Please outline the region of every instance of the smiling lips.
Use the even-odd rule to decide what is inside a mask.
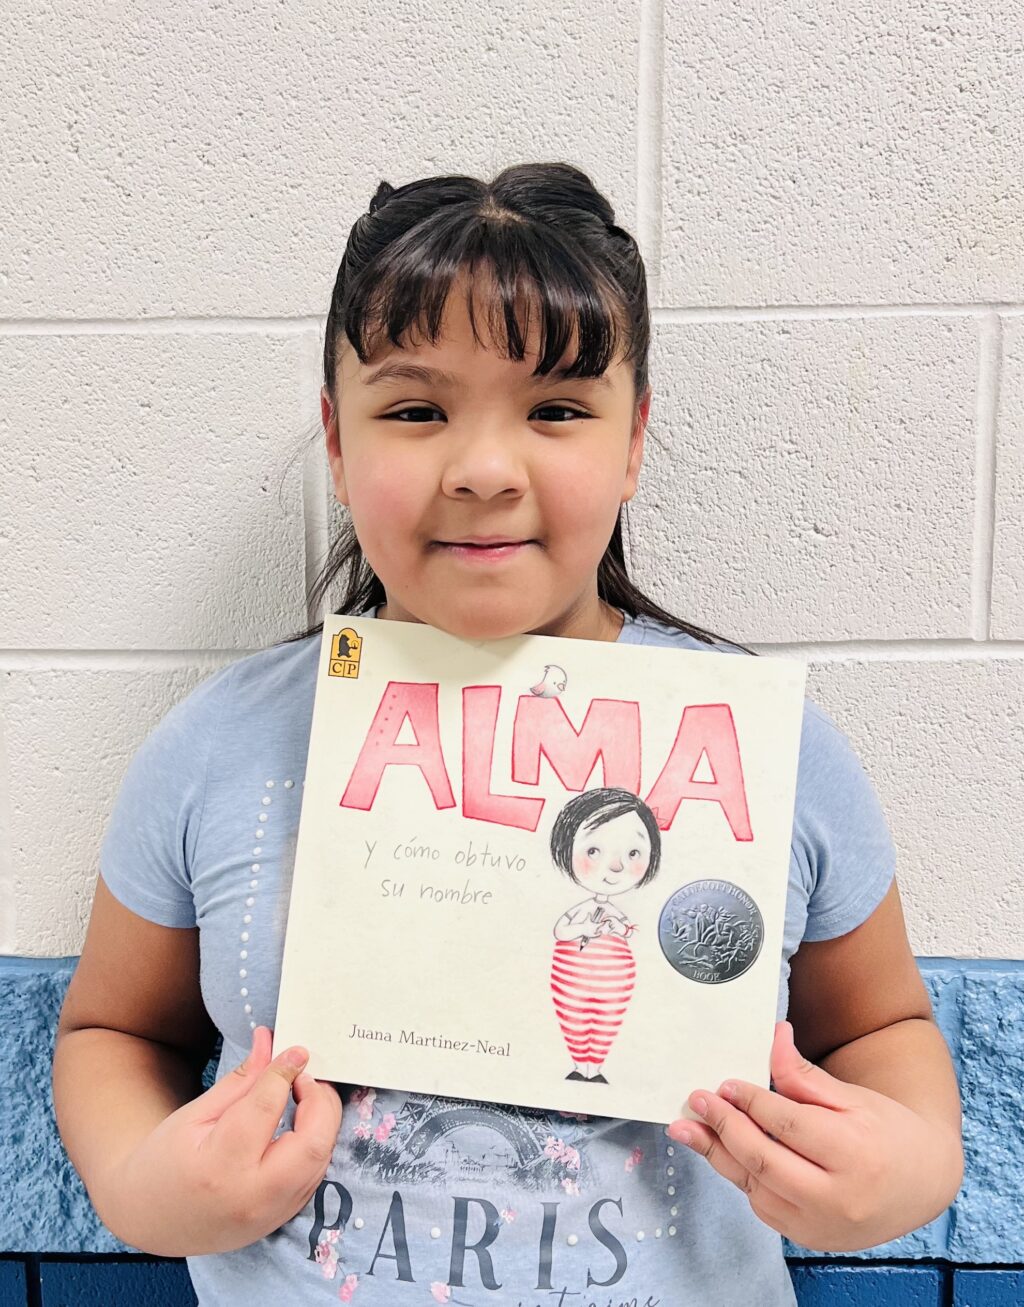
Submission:
[[[455,557],[472,562],[488,562],[499,561],[516,556],[528,546],[536,542],[528,539],[512,540],[506,537],[468,537],[461,540],[435,542],[441,547]]]

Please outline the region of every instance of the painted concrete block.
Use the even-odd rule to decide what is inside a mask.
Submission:
[[[955,1220],[949,1242],[949,1257],[955,1262],[1024,1263],[1024,1202],[1021,1177],[1024,1172],[1024,972],[1017,970],[1001,974],[969,973],[963,977],[960,1061],[964,1114],[965,1180],[955,1206]]]
[[[490,5],[461,5],[455,15],[442,5],[384,8],[370,0],[351,0],[339,24],[337,6],[315,0],[284,20],[278,4],[188,10],[173,24],[113,22],[104,0],[86,0],[76,7],[15,6],[4,38],[17,53],[5,70],[6,134],[13,146],[0,197],[0,228],[5,234],[5,258],[0,273],[0,318],[324,315],[349,228],[365,211],[382,176],[397,186],[430,173],[492,175],[509,162],[551,156],[580,162],[611,195],[622,222],[632,225],[636,206],[641,21],[638,2],[553,9],[545,0],[515,0],[497,25]],[[557,50],[560,73],[553,81],[548,57]],[[344,113],[338,114],[338,87],[344,87]]]
[[[936,1268],[832,1266],[805,1265],[791,1267],[794,1287],[800,1307],[942,1307],[942,1275]]]
[[[815,662],[809,667],[808,692],[849,736],[875,785],[897,847],[897,869],[912,948],[918,956],[1019,958],[1024,937],[1024,896],[1021,892],[1020,812],[1024,809],[1024,714],[1024,659],[990,657],[985,659]]]
[[[628,507],[630,558],[638,582],[671,612],[742,642],[951,637],[970,635],[973,508],[963,489],[974,482],[978,326],[972,319],[924,316],[859,319],[661,323],[655,328],[651,363],[655,389],[638,492]],[[922,456],[908,461],[908,446]]]
[[[111,1303],[144,1304],[148,1307],[196,1307],[197,1301],[184,1261],[139,1261],[87,1262],[43,1260],[40,1264],[41,1307],[110,1307]]]
[[[953,1275],[953,1292],[952,1307],[1020,1307],[1024,1300],[1024,1270],[1005,1271],[990,1269],[982,1271],[955,1271]]]
[[[0,602],[6,647],[98,649],[255,648],[305,627],[305,543],[302,510],[303,455],[309,419],[318,409],[313,361],[317,336],[311,331],[129,333],[15,335],[0,337],[0,371],[5,377],[5,398],[0,415],[0,447],[10,451],[0,483]]]
[[[24,1265],[16,1261],[0,1261],[0,1307],[27,1307],[27,1279]]]
[[[0,738],[5,737],[9,770],[6,779],[10,833],[0,861],[9,861],[14,886],[2,890],[14,914],[12,950],[56,957],[77,955],[82,947],[97,876],[97,855],[116,794],[132,754],[173,704],[187,695],[198,682],[232,659],[210,658],[167,669],[0,671]]]
[[[1019,639],[1024,637],[1024,438],[1024,317],[1016,316],[1002,319],[1002,367],[1000,376],[997,418],[996,483],[992,593],[991,636],[996,639]]]
[[[891,0],[772,5],[769,22],[743,0],[711,0],[665,7],[661,136],[673,145],[663,171],[663,300],[677,304],[849,304],[1020,301],[1024,296],[1024,249],[1019,239],[1024,151],[1017,123],[1020,47],[1004,35],[1019,28],[1018,0],[995,0],[980,7],[934,9],[925,3],[895,8]]]

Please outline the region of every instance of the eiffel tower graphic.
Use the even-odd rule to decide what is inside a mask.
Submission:
[[[593,1130],[576,1120],[517,1106],[410,1093],[403,1107],[396,1112],[396,1124],[385,1143],[371,1142],[362,1165],[376,1169],[383,1179],[400,1173],[405,1182],[449,1180],[461,1173],[461,1178],[474,1179],[481,1172],[480,1159],[460,1147],[459,1134],[473,1132],[479,1146],[490,1134],[493,1148],[506,1159],[506,1179],[527,1190],[549,1190],[557,1187],[563,1170],[544,1150],[553,1134],[577,1148],[580,1155],[580,1167],[571,1176],[584,1189],[590,1172],[583,1146]]]

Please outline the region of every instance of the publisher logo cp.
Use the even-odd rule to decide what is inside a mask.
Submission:
[[[328,671],[329,675],[351,679],[358,678],[362,646],[362,640],[352,628],[344,628],[332,637],[330,658]]]

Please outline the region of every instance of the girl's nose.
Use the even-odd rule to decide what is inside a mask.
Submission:
[[[624,865],[623,861],[620,857],[611,862],[609,869],[614,872],[622,871]]]
[[[468,438],[452,450],[442,474],[441,485],[444,494],[462,499],[471,494],[486,500],[502,494],[520,495],[524,492],[528,483],[526,469],[509,439],[498,434]]]

